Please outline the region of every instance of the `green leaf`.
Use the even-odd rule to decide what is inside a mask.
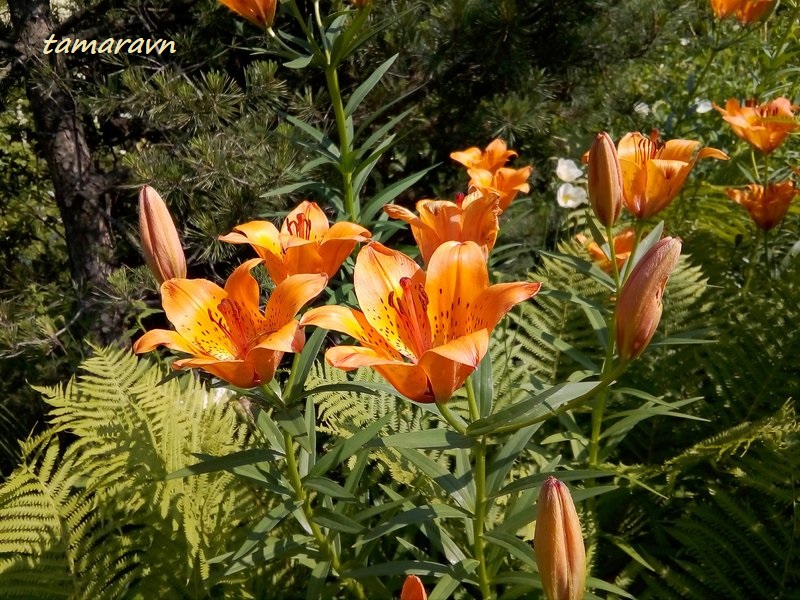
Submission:
[[[550,251],[540,250],[540,254],[564,263],[570,266],[578,272],[589,276],[602,285],[612,291],[616,289],[612,278],[593,263],[583,259],[570,255]]]
[[[379,434],[380,430],[387,424],[394,415],[390,412],[349,438],[341,441],[329,450],[314,466],[308,475],[315,477],[323,475],[331,469],[346,460]]]
[[[302,413],[296,407],[283,410],[275,413],[274,419],[282,429],[290,434],[293,439],[299,443],[302,448],[308,452],[311,452],[311,443],[309,437],[309,433],[306,427],[306,422]]]
[[[462,510],[445,504],[436,504],[422,506],[409,509],[398,514],[374,528],[355,543],[355,546],[359,546],[382,537],[399,529],[412,525],[419,525],[436,518],[457,518],[464,519],[468,518],[468,514]]]
[[[421,431],[412,431],[385,436],[374,440],[369,446],[374,447],[384,447],[425,449],[442,448],[471,448],[475,443],[474,439],[462,435],[454,431],[443,429],[430,429]]]
[[[299,355],[297,362],[293,365],[290,379],[284,391],[284,400],[289,406],[297,400],[304,396],[304,390],[307,379],[313,365],[319,354],[320,349],[328,331],[322,328],[317,328],[314,332],[306,341],[302,351]]]
[[[435,461],[415,449],[407,448],[397,448],[398,452],[404,457],[411,462],[455,500],[460,507],[472,513],[474,509],[474,503],[470,496],[468,489],[469,479],[465,477],[460,480]]]
[[[455,590],[462,585],[475,570],[480,563],[474,559],[465,559],[453,565],[447,573],[443,574],[439,581],[428,597],[428,600],[445,600],[450,597]]]
[[[330,479],[323,477],[308,477],[303,480],[303,486],[316,491],[332,498],[347,500],[355,500],[355,497],[339,484]]]
[[[363,222],[367,222],[373,220],[376,214],[382,209],[384,205],[390,202],[418,181],[434,168],[439,165],[437,164],[410,175],[392,184],[381,191],[366,204],[362,213]]]
[[[562,482],[577,481],[584,481],[590,479],[595,479],[605,477],[615,477],[617,473],[607,471],[593,470],[575,470],[573,471],[561,470],[554,472],[544,472],[521,478],[508,484],[508,485],[492,496],[497,497],[525,490],[539,488],[548,477],[554,476]]]
[[[470,376],[478,406],[478,411],[481,418],[488,417],[492,413],[494,394],[494,387],[491,354],[487,352],[474,373]]]
[[[342,391],[367,394],[372,395],[376,395],[383,390],[383,384],[375,384],[368,382],[343,382],[341,383],[327,384],[306,389],[301,393],[300,397],[306,397],[321,393],[337,392]]]
[[[324,591],[327,579],[331,566],[330,561],[319,561],[314,566],[310,574],[306,589],[306,600],[318,600],[323,598],[330,597]]]
[[[266,449],[248,449],[218,457],[201,454],[193,454],[202,461],[183,468],[166,475],[165,480],[171,480],[195,475],[220,471],[231,471],[236,467],[274,461],[284,454]]]
[[[302,503],[293,499],[288,499],[283,502],[272,509],[258,522],[248,534],[246,540],[232,556],[232,560],[236,561],[245,556],[250,554],[256,550],[270,531],[282,521],[285,516],[302,506]]]
[[[310,186],[316,185],[316,182],[309,180],[305,181],[289,184],[267,191],[259,196],[263,198],[267,198],[291,193]]]
[[[488,417],[474,422],[468,427],[467,434],[471,436],[477,436],[491,434],[501,429],[509,431],[543,420],[549,416],[555,414],[558,409],[572,401],[587,395],[604,384],[600,381],[563,383],[554,386],[539,394],[512,405]]]
[[[623,589],[613,584],[594,577],[587,577],[586,582],[587,587],[602,590],[628,599],[635,600],[635,597]]]
[[[352,519],[340,513],[324,508],[317,508],[314,513],[314,521],[319,525],[326,528],[343,533],[356,535],[362,533],[364,526]]]
[[[386,563],[382,563],[365,567],[344,571],[341,576],[357,579],[373,577],[386,577],[406,575],[411,574],[420,575],[445,574],[449,571],[450,567],[446,565],[429,561],[394,561]]]
[[[503,483],[519,454],[526,446],[535,431],[541,426],[537,424],[526,427],[512,434],[509,438],[500,448],[497,452],[493,454],[487,467],[487,475],[486,482],[488,493],[491,494],[497,491]]]
[[[626,261],[621,270],[620,273],[629,273],[628,263],[633,264],[629,271],[631,272],[636,265],[641,259],[661,238],[665,222],[661,221],[654,228],[645,238],[641,240],[637,246],[634,254]]]
[[[528,544],[524,542],[515,535],[496,530],[485,533],[483,537],[492,544],[496,545],[505,550],[524,565],[531,569],[536,569],[536,563],[534,557],[533,548]]]
[[[290,61],[283,63],[284,67],[292,69],[303,69],[310,65],[314,58],[314,55],[305,55],[307,56],[302,56]]]
[[[349,116],[354,114],[359,105],[390,68],[400,54],[394,54],[374,70],[372,74],[355,89],[352,94],[345,107],[345,114]]]

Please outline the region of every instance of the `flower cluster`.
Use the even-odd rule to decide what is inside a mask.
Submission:
[[[724,108],[714,105],[737,136],[749,143],[752,148],[762,153],[765,157],[779,148],[791,133],[800,130],[800,124],[794,116],[799,107],[792,105],[788,98],[782,97],[760,104],[754,99],[747,100],[742,106],[737,99],[728,99]],[[788,211],[790,203],[798,192],[792,180],[786,180],[764,184],[758,183],[751,183],[742,188],[729,188],[726,192],[729,197],[748,211],[757,227],[764,231],[768,231],[778,225]],[[769,171],[764,174],[769,180]]]
[[[772,10],[775,4],[775,0],[710,0],[710,4],[713,12],[718,19],[722,19],[733,16],[743,25],[755,22],[759,20]]]

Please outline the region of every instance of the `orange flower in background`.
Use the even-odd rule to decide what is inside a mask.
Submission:
[[[787,98],[781,97],[770,102],[758,105],[754,99],[747,100],[744,106],[740,105],[739,101],[735,99],[728,99],[724,109],[714,104],[714,108],[722,114],[724,120],[730,124],[735,134],[740,137],[765,154],[770,153],[782,144],[785,139],[791,132],[800,129],[800,124],[794,118],[794,112],[798,107],[792,105]]]
[[[401,593],[400,600],[427,600],[427,594],[423,584],[417,575],[408,575],[404,583]]]
[[[643,352],[656,332],[663,311],[662,296],[668,280],[679,260],[682,244],[679,238],[666,237],[655,244],[636,264],[621,290],[616,308],[616,342],[619,355],[622,360],[627,362],[636,358]]]
[[[270,381],[284,353],[302,351],[304,336],[294,315],[308,302],[317,296],[327,285],[327,276],[314,274],[295,275],[286,279],[273,290],[263,315],[259,308],[259,286],[249,271],[260,263],[260,259],[251,259],[238,267],[230,276],[223,289],[212,282],[202,279],[171,279],[161,285],[163,309],[176,330],[150,330],[133,345],[133,351],[138,354],[150,351],[161,345],[193,356],[174,361],[174,369],[200,368],[236,386],[248,388]]]
[[[274,23],[278,0],[218,0],[224,5],[259,28],[264,29],[271,27]]]
[[[472,147],[462,151],[455,151],[450,154],[451,158],[468,169],[479,169],[486,170],[494,174],[499,168],[504,167],[508,160],[517,156],[517,152],[513,150],[508,150],[506,143],[500,138],[493,140],[483,152],[477,147]]]
[[[483,196],[497,195],[500,211],[505,211],[519,192],[526,193],[531,189],[527,182],[533,170],[531,166],[518,169],[504,167],[500,168],[494,173],[484,169],[471,169],[467,171],[471,178],[469,185],[470,190],[478,190]]]
[[[751,184],[742,189],[729,188],[725,191],[731,199],[745,208],[750,214],[753,220],[758,227],[766,231],[776,227],[785,216],[793,199],[800,191],[794,187],[794,183],[789,181],[764,186]]]
[[[159,284],[171,278],[182,278],[186,276],[186,264],[184,252],[176,229],[173,220],[165,203],[156,190],[149,186],[142,186],[139,195],[140,240],[147,265]]]
[[[551,475],[545,480],[540,491],[537,503],[537,515],[534,542],[534,551],[545,596],[549,600],[580,600],[584,597],[586,574],[586,555],[581,526],[570,492],[566,485]]]
[[[236,226],[232,233],[219,237],[221,241],[238,244],[249,243],[264,261],[273,281],[279,283],[291,275],[302,273],[323,273],[330,278],[334,276],[357,243],[368,241],[372,234],[366,229],[351,222],[339,222],[330,227],[327,217],[315,202],[304,201],[287,216],[279,230],[269,221],[254,221]]]
[[[775,4],[775,0],[743,0],[739,5],[735,11],[735,15],[739,22],[744,25],[760,20],[764,15],[770,11]]]
[[[710,0],[710,5],[715,15],[718,19],[723,19],[734,13],[740,6],[743,0]]]
[[[357,257],[354,276],[355,295],[363,312],[340,306],[325,306],[312,309],[301,320],[301,326],[313,325],[347,334],[359,342],[361,346],[337,346],[326,351],[326,360],[332,366],[345,370],[371,366],[401,393],[412,400],[423,403],[446,402],[476,368],[487,351],[490,332],[501,318],[515,305],[534,296],[540,288],[540,283],[522,282],[489,285],[486,259],[483,251],[475,242],[448,242],[441,245],[431,256],[427,273],[406,255],[374,242],[362,248]]]
[[[409,224],[424,262],[428,264],[433,253],[440,245],[447,241],[473,241],[482,247],[486,256],[495,245],[499,227],[497,218],[500,213],[497,196],[493,195],[489,196],[476,192],[456,202],[437,200],[420,200],[416,205],[419,217],[407,209],[396,205],[386,205],[383,210],[391,217],[402,220]]]
[[[660,142],[655,131],[648,138],[638,132],[625,134],[618,144],[618,155],[622,174],[623,192],[623,199],[627,208],[636,218],[645,219],[666,208],[678,193],[697,160],[708,157],[723,160],[730,158],[723,151],[708,147],[700,149],[700,142],[681,139]]]
[[[710,4],[715,16],[719,19],[723,19],[731,15],[735,15],[739,22],[744,25],[757,21],[767,13],[775,5],[775,0],[710,0]]]
[[[630,228],[619,234],[614,236],[614,249],[618,269],[620,269],[628,259],[633,249],[635,238],[635,233],[634,229]],[[594,241],[580,234],[576,236],[577,241],[583,245],[593,261],[597,263],[600,268],[607,273],[611,273],[612,269],[612,264],[610,259],[602,248]]]
[[[496,195],[499,199],[499,206],[501,211],[506,210],[515,197],[519,192],[526,193],[531,189],[527,181],[533,169],[529,166],[518,169],[505,167],[508,160],[517,156],[517,152],[507,149],[506,143],[500,139],[494,139],[483,152],[478,147],[472,147],[465,150],[451,153],[451,158],[466,167],[470,178],[469,187],[471,191],[476,190],[485,196]]]

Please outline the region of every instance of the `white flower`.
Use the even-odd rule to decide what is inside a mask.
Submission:
[[[635,113],[641,116],[647,116],[650,112],[650,108],[647,103],[643,102],[644,101],[640,101],[635,103],[633,109]]]
[[[560,158],[559,157],[556,169],[556,175],[561,180],[569,183],[574,181],[583,175],[582,171],[573,160]]]
[[[712,104],[709,100],[705,99],[706,100],[701,100],[696,103],[695,107],[695,111],[700,114],[706,113],[712,110]]]
[[[570,183],[564,183],[558,188],[557,195],[557,202],[560,207],[565,208],[575,208],[583,204],[587,203],[587,191],[582,187],[578,187],[574,186]]]

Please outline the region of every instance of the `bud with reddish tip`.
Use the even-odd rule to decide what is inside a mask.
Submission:
[[[545,481],[540,491],[538,499],[538,514],[535,527],[534,550],[541,580],[547,600],[581,600],[584,596],[586,573],[586,556],[581,527],[571,495],[566,485],[551,475]]]
[[[616,148],[611,138],[606,132],[597,134],[588,155],[588,193],[590,202],[597,219],[606,227],[612,226],[620,216],[622,205],[622,174]]]
[[[616,338],[617,348],[620,358],[627,362],[639,356],[647,346],[655,333],[663,311],[662,296],[670,275],[677,264],[681,253],[681,242],[679,238],[666,237],[654,245],[639,261],[624,284],[616,308]]]
[[[408,575],[402,588],[400,600],[427,600],[427,595],[424,587],[420,579],[415,575]]]
[[[166,205],[158,193],[151,186],[142,186],[139,195],[140,236],[142,247],[147,264],[159,284],[169,279],[186,277],[186,263],[184,254],[176,228]]]

